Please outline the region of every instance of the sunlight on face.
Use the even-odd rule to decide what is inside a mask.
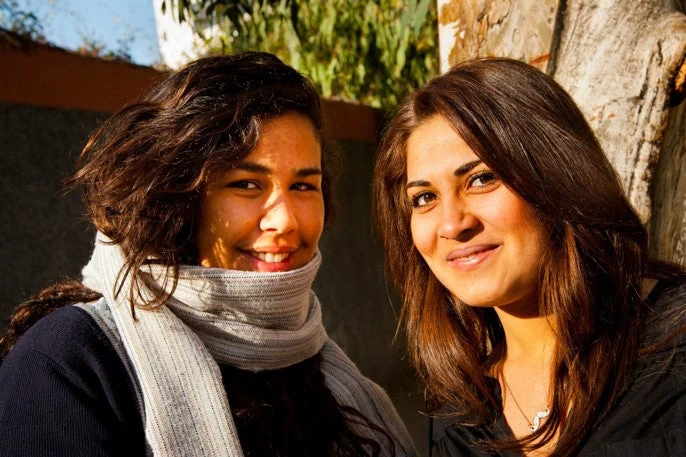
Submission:
[[[421,123],[409,137],[407,145],[407,173],[406,194],[412,205],[411,232],[415,246],[439,281],[459,300],[471,306],[503,306],[517,304],[529,309],[537,308],[536,295],[541,261],[547,238],[543,228],[528,205],[505,185],[473,151],[442,116],[436,115]]]
[[[320,141],[311,122],[299,114],[290,113],[270,120],[262,125],[257,146],[248,156],[231,168],[212,177],[205,187],[201,199],[200,219],[197,227],[196,240],[201,265],[236,270],[272,272],[289,270],[302,267],[313,258],[324,226],[324,203],[322,193],[321,148]]]

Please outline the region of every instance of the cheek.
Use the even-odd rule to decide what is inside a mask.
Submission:
[[[519,253],[520,259],[535,263],[539,262],[548,241],[547,231],[537,216],[528,205],[518,198],[512,198],[509,204],[502,206],[498,215],[493,217],[494,224],[498,224],[498,229],[511,237]]]
[[[423,255],[425,255],[430,252],[432,245],[432,240],[433,238],[431,234],[432,231],[430,227],[429,221],[425,218],[414,216],[412,216],[410,220],[410,230],[413,242],[418,251]]]
[[[490,222],[491,226],[502,231],[504,233],[520,233],[530,231],[537,231],[539,225],[528,205],[524,201],[507,189],[503,189],[504,191],[496,198],[491,199],[488,204],[482,205],[479,212],[480,217],[485,221]]]
[[[320,198],[315,201],[303,202],[300,208],[299,226],[302,234],[311,244],[317,244],[324,228],[325,210],[323,200]]]
[[[241,237],[242,233],[245,231],[244,226],[251,223],[252,216],[240,205],[235,202],[230,202],[229,199],[214,198],[205,202],[200,213],[200,232],[207,236],[222,240],[225,242],[231,242]]]

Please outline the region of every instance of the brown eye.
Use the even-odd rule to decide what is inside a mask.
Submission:
[[[226,187],[239,189],[252,190],[258,189],[259,187],[256,183],[248,180],[236,180],[238,181],[234,181],[227,183]]]
[[[414,208],[417,208],[425,206],[431,203],[435,199],[435,195],[430,192],[422,192],[415,195],[411,199],[411,203]]]
[[[470,187],[475,187],[480,188],[487,187],[492,184],[498,179],[494,172],[488,171],[483,171],[475,174],[471,176],[468,183]]]
[[[311,184],[303,182],[299,182],[292,185],[291,188],[292,190],[301,191],[310,191],[317,190],[317,187]]]

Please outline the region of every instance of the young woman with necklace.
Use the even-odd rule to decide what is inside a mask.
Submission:
[[[516,60],[494,58],[465,61],[409,97],[384,132],[375,171],[375,195],[378,224],[386,251],[386,268],[403,301],[402,320],[405,326],[410,355],[427,388],[433,422],[432,452],[442,457],[489,456],[659,456],[686,455],[686,335],[686,275],[681,267],[648,256],[647,233],[621,188],[619,180],[578,107],[559,85],[536,69]]]

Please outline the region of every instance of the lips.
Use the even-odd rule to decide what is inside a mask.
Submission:
[[[283,271],[287,271],[292,268],[293,254],[298,249],[294,247],[272,246],[263,246],[243,251],[247,259],[251,264],[254,271],[272,272]]]
[[[460,269],[470,270],[477,267],[490,257],[499,247],[499,245],[493,244],[485,244],[481,245],[475,245],[464,248],[454,250],[449,253],[447,257],[448,263]]]
[[[256,252],[255,255],[257,257],[261,260],[268,263],[278,263],[283,261],[291,254],[287,252],[283,253],[260,252]]]

